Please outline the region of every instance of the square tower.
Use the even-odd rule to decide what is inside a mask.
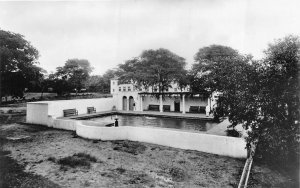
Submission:
[[[117,78],[113,78],[112,80],[111,78],[110,85],[110,92],[111,94],[115,94],[118,93],[118,79]]]

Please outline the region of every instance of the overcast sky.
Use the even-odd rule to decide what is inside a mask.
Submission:
[[[72,1],[62,2],[58,1],[46,2],[0,2],[0,29],[10,31],[24,35],[40,53],[40,66],[49,72],[54,71],[56,67],[63,66],[66,60],[72,58],[87,59],[94,68],[93,74],[102,74],[108,69],[114,68],[124,61],[140,55],[143,50],[165,48],[186,59],[189,66],[194,62],[193,57],[200,48],[213,44],[219,44],[229,46],[243,53],[251,54],[257,59],[262,57],[263,50],[267,48],[268,43],[272,42],[277,38],[281,38],[289,34],[300,35],[300,0],[187,0],[122,0],[118,1],[110,0],[84,2]]]

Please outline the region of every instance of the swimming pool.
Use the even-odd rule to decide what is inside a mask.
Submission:
[[[156,127],[169,128],[187,130],[199,131],[204,132],[210,129],[216,125],[219,124],[211,121],[206,121],[198,119],[182,119],[176,118],[156,117],[144,116],[122,115],[117,115],[118,121],[119,126],[145,126]],[[116,117],[116,115],[109,115],[105,116],[99,117],[89,119],[89,120],[99,122],[114,122]]]

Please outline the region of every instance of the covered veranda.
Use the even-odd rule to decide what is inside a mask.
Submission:
[[[205,92],[160,92],[162,93],[156,92],[140,92],[139,94],[138,92],[139,98],[139,103],[141,111],[144,111],[144,102],[145,98],[151,96],[149,97],[155,98],[158,100],[158,104],[152,105],[148,100],[148,104],[147,112],[152,111],[157,111],[161,113],[176,113],[181,112],[182,114],[186,114],[187,112],[191,112],[191,108],[194,107],[199,107],[199,109],[202,104],[202,109],[204,106],[204,115],[207,106],[211,112],[211,99],[209,93]],[[169,99],[168,103],[165,99]],[[195,111],[192,113],[196,113]],[[190,100],[193,99],[193,101]],[[171,101],[172,103],[169,102]]]

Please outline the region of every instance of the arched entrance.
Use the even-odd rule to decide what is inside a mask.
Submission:
[[[125,96],[123,96],[122,105],[123,103],[122,108],[122,110],[125,110],[126,112],[127,108],[127,97]]]
[[[131,95],[129,98],[129,110],[132,111],[134,110],[134,99]]]

